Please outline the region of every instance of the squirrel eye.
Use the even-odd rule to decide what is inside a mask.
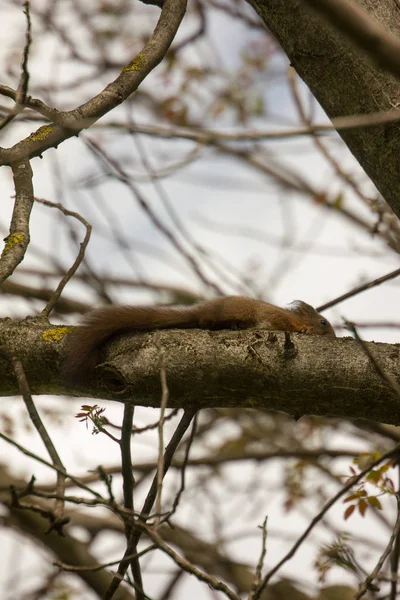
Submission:
[[[321,319],[320,321],[321,325],[326,326],[327,324],[327,323],[326,319]]]

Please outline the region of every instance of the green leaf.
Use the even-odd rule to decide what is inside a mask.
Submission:
[[[368,503],[372,506],[380,510],[382,510],[382,506],[380,500],[375,496],[371,496],[367,498]]]

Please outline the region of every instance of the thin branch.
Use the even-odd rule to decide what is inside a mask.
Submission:
[[[14,107],[2,121],[0,121],[0,130],[4,128],[24,109],[27,95],[29,79],[28,62],[30,46],[32,41],[31,32],[30,5],[30,0],[26,0],[24,3],[24,12],[26,16],[27,25],[26,28],[26,39],[23,53],[23,57],[21,67],[21,72],[19,85],[16,94]]]
[[[46,118],[50,121],[55,121],[59,111],[51,108],[41,101],[41,100],[33,98],[30,96],[26,96],[25,101],[25,106],[37,112]],[[0,84],[0,95],[13,99],[15,101],[17,101],[17,90],[12,89],[8,86]]]
[[[44,425],[33,401],[29,385],[22,363],[15,355],[11,353],[2,345],[0,352],[11,364],[17,380],[21,395],[25,403],[28,413],[33,424],[42,440],[49,455],[53,462],[53,465],[58,467],[57,471],[56,494],[61,498],[65,495],[65,486],[66,470],[50,437]],[[60,528],[62,524],[66,523],[64,515],[64,499],[56,500],[54,513],[55,521],[52,528]]]
[[[165,476],[171,465],[172,459],[181,440],[188,428],[198,409],[186,409],[169,443],[166,448],[164,455],[164,469],[163,476]],[[118,570],[104,596],[103,600],[111,600],[119,586],[125,574],[129,564],[129,560],[125,559],[127,555],[132,553],[132,549],[136,547],[140,539],[142,531],[137,528],[133,531],[123,559],[119,565]],[[149,517],[157,494],[157,488],[158,476],[156,473],[151,485],[138,520],[135,525],[139,522],[145,523]]]
[[[381,378],[397,396],[400,401],[400,386],[395,378],[389,374],[385,372],[379,363],[370,350],[367,344],[360,337],[353,323],[345,321],[346,326],[353,334],[371,363],[375,369],[377,373]]]
[[[131,452],[131,442],[132,426],[134,411],[134,405],[127,401],[124,406],[124,414],[120,441],[121,461],[121,471],[123,482],[123,486],[124,506],[129,509],[134,510],[133,493],[135,482],[133,474],[133,470]],[[130,533],[129,530],[127,537],[129,537]]]
[[[187,465],[191,467],[213,466],[222,465],[226,463],[242,461],[263,461],[268,460],[293,458],[311,461],[316,461],[324,457],[331,458],[335,458],[348,457],[353,458],[360,453],[356,450],[352,451],[347,449],[328,449],[321,448],[313,450],[303,449],[291,450],[280,449],[275,451],[241,451],[235,450],[219,455],[215,454],[197,458],[188,459]],[[153,462],[135,463],[134,470],[140,473],[147,473],[154,470],[158,465]],[[91,483],[99,480],[97,473],[90,473],[81,477],[81,482]],[[113,466],[103,467],[105,474],[121,473],[121,466],[118,464]],[[182,470],[185,460],[174,459],[171,464],[171,468]],[[41,485],[40,490],[53,490],[52,486],[46,485]],[[73,485],[67,483],[67,487],[73,487]],[[400,441],[397,437],[395,441]]]
[[[186,409],[179,424],[178,425],[170,441],[165,450],[164,457],[164,478],[171,465],[173,457],[178,446],[197,412],[197,409]],[[140,519],[146,521],[149,517],[156,497],[157,487],[157,473],[154,478],[148,494],[145,501],[140,515]]]
[[[308,126],[290,127],[283,127],[278,130],[239,130],[233,133],[228,133],[222,130],[191,127],[128,123],[121,121],[107,121],[93,124],[93,118],[86,119],[82,118],[79,122],[82,128],[88,128],[93,125],[92,129],[123,129],[145,135],[167,139],[183,139],[190,140],[202,145],[213,145],[217,142],[240,142],[288,139],[312,135],[323,135],[331,133],[350,130],[365,129],[396,123],[400,120],[400,109],[392,109],[387,111],[379,111],[375,113],[361,114],[332,118],[330,123],[315,123]],[[26,106],[46,117],[48,121],[56,122],[60,112],[47,106],[40,100],[27,96],[26,101]],[[8,86],[0,85],[0,94],[15,100],[17,92]],[[39,119],[29,114],[24,119],[34,121]]]
[[[228,133],[222,130],[205,129],[199,129],[195,127],[169,126],[146,124],[134,124],[121,121],[113,121],[95,124],[95,128],[111,128],[124,129],[145,135],[169,139],[182,139],[191,140],[202,145],[213,145],[217,142],[240,142],[272,140],[279,140],[311,135],[317,135],[339,131],[362,129],[395,123],[400,120],[400,109],[392,109],[392,110],[366,114],[358,114],[333,118],[330,123],[317,123],[306,126],[283,128],[276,130],[247,130]]]
[[[43,301],[47,301],[52,297],[54,290],[49,287],[34,287],[8,280],[5,280],[1,286],[0,291],[1,294],[18,296],[28,299],[38,299]],[[57,300],[56,309],[59,313],[83,313],[88,311],[92,308],[92,304],[82,302],[69,298],[62,297]],[[23,270],[22,268],[17,271],[18,274],[22,274]]]
[[[87,246],[90,239],[92,228],[91,226],[79,213],[68,210],[62,204],[49,201],[41,198],[35,197],[35,201],[50,207],[56,208],[61,211],[64,215],[73,217],[80,221],[86,228],[86,233],[83,242],[81,243],[79,252],[73,264],[61,280],[45,307],[41,312],[41,316],[48,317],[61,295],[65,287],[81,264],[84,258]]]
[[[170,579],[163,590],[161,591],[159,596],[159,600],[173,600],[173,596],[175,589],[177,585],[183,577],[184,573],[182,569],[178,567],[172,575]]]
[[[206,14],[205,6],[198,0],[195,3],[199,19],[199,22],[197,30],[190,34],[184,39],[176,44],[172,47],[171,52],[174,56],[183,49],[205,35],[207,23],[206,18]]]
[[[164,520],[168,522],[176,511],[180,501],[180,499],[185,489],[185,479],[187,464],[188,466],[190,452],[194,439],[196,433],[198,413],[194,417],[191,432],[185,450],[185,454],[180,471],[181,471],[181,484],[177,494],[174,500],[173,505],[170,511],[167,516]]]
[[[172,245],[188,263],[202,282],[216,294],[221,295],[222,291],[218,285],[208,279],[201,269],[197,261],[192,254],[189,253],[171,229],[167,227],[159,217],[152,209],[139,189],[128,175],[114,159],[101,147],[93,139],[88,139],[87,142],[89,147],[107,166],[112,168],[115,178],[128,187],[132,194],[136,199],[139,205],[155,226],[170,242]]]
[[[160,356],[160,372],[161,388],[162,392],[161,396],[160,413],[158,429],[158,452],[157,475],[157,490],[155,502],[155,514],[156,512],[154,527],[155,525],[156,530],[160,523],[162,501],[162,488],[164,473],[164,436],[165,412],[168,403],[169,393],[166,374],[164,350],[161,346],[159,350]]]
[[[241,6],[240,4],[226,2],[226,3],[221,2],[221,3],[216,0],[208,0],[207,5],[210,5],[214,8],[221,11],[226,15],[234,19],[238,19],[246,24],[247,27],[265,31],[265,26],[257,14],[251,15],[255,18],[251,18],[246,12],[246,5]]]
[[[274,179],[284,189],[292,190],[309,197],[315,202],[319,204],[323,203],[324,207],[335,212],[336,214],[340,214],[346,218],[352,223],[366,231],[370,232],[371,228],[370,223],[361,217],[354,211],[342,206],[340,208],[335,201],[323,196],[321,200],[321,192],[308,181],[300,172],[296,172],[279,162],[269,155],[267,160],[259,153],[247,150],[242,150],[235,147],[215,141],[213,145],[221,153],[231,156],[255,169],[265,175]],[[389,246],[391,242],[382,236]]]
[[[133,426],[132,433],[135,434],[139,434],[159,427],[159,421],[150,424],[146,426],[140,427]],[[164,417],[164,423],[169,420],[176,416],[180,409],[178,408],[177,408],[172,410],[170,414]]]
[[[164,292],[183,299],[182,302],[187,303],[206,299],[197,292],[185,287],[177,286],[162,282],[158,282],[140,278],[124,277],[114,276],[108,273],[103,273],[100,278],[107,283],[121,286],[125,286],[137,288],[143,288],[158,292]],[[30,268],[21,266],[18,270],[18,274],[38,276],[45,278],[51,278],[58,277],[63,274],[63,270],[48,271],[44,269]],[[74,281],[80,280],[84,283],[91,282],[91,276],[86,273],[75,273]],[[77,305],[87,306],[87,310],[89,310],[89,305],[85,305],[77,302]],[[335,247],[332,252],[337,254],[337,250]]]
[[[267,521],[268,517],[266,516],[264,520],[263,524],[260,528],[262,529],[262,546],[260,555],[258,563],[256,569],[256,571],[250,594],[248,600],[253,600],[254,595],[257,591],[258,587],[261,583],[263,566],[264,566],[264,562],[266,554],[267,530]]]
[[[124,507],[131,510],[133,515],[134,508],[133,493],[135,482],[133,475],[133,470],[131,452],[131,441],[134,410],[134,405],[127,401],[124,407],[124,412],[120,443],[121,459],[121,469],[123,480]],[[137,600],[145,600],[145,595],[143,588],[143,582],[137,549],[137,545],[130,545],[130,540],[132,536],[133,526],[133,518],[125,520],[125,534],[130,551],[131,558],[129,559],[136,593]]]
[[[396,277],[400,275],[400,269],[397,269],[385,275],[373,280],[369,282],[358,286],[354,288],[348,292],[318,307],[316,311],[321,312],[338,304],[343,301],[356,295],[366,290],[370,289]]]
[[[331,166],[338,177],[354,191],[361,200],[371,207],[373,200],[369,198],[361,191],[360,187],[350,175],[344,171],[342,166],[332,153],[328,149],[318,135],[314,134],[311,136],[316,147],[322,155]],[[297,83],[299,78],[295,70],[292,67],[288,72],[288,80],[291,92],[300,118],[305,126],[312,127],[312,122],[306,112]]]
[[[77,566],[68,564],[61,561],[55,561],[51,564],[60,568],[65,571],[70,572],[75,572],[90,571],[94,572],[102,570],[108,567],[113,566],[119,564],[120,559],[116,560],[105,563],[98,563],[92,566],[88,565]],[[153,544],[138,553],[136,553],[126,557],[131,561],[134,557],[139,558],[152,551],[157,548],[157,544]]]
[[[400,549],[400,532],[398,532],[396,538],[393,548],[390,561],[390,576],[391,584],[389,600],[396,600],[397,596],[398,576],[399,561]],[[398,500],[400,491],[399,487],[400,485],[400,465],[397,463],[397,469],[399,480],[398,485],[397,496]]]
[[[175,552],[156,532],[152,527],[149,527],[140,522],[138,526],[142,531],[146,533],[157,546],[161,550],[166,554],[182,569],[190,574],[194,575],[198,580],[207,583],[208,586],[217,591],[221,591],[225,596],[231,600],[240,600],[240,597],[233,592],[228,586],[216,578],[205,573],[199,569],[194,565]]]
[[[96,558],[89,550],[87,541],[82,542],[70,535],[67,530],[65,537],[61,537],[53,535],[46,535],[43,531],[43,522],[41,517],[31,512],[23,511],[10,507],[10,517],[3,523],[9,527],[17,527],[35,541],[36,553],[43,545],[58,558],[62,561],[67,561],[75,565],[89,565],[93,566],[96,562]],[[111,581],[113,576],[105,569],[97,572],[85,571],[76,573],[93,591],[95,598],[101,598],[104,591]],[[134,596],[130,590],[123,588],[117,597],[121,600],[133,600]],[[11,596],[15,596],[14,591],[14,587],[11,587]],[[15,577],[15,572],[11,581],[13,584]],[[89,592],[82,594],[87,596]],[[25,570],[22,577],[26,575]],[[47,589],[45,595],[49,593]]]
[[[214,272],[217,280],[221,280],[221,283],[213,290],[223,296],[222,282],[224,275],[216,267],[213,262],[206,249],[200,244],[196,240],[185,225],[184,221],[180,218],[178,213],[175,209],[164,186],[157,176],[145,147],[140,137],[136,135],[133,138],[136,148],[137,147],[141,162],[148,175],[169,218],[179,234],[187,243],[189,247],[193,249]],[[195,148],[196,153],[199,148]],[[134,181],[138,181],[137,176]],[[242,292],[246,293],[245,288]],[[225,274],[225,280],[227,279]],[[230,283],[228,279],[227,283]]]
[[[400,322],[386,321],[364,321],[366,322],[355,321],[354,324],[358,329],[363,329],[367,328],[376,329],[400,329]],[[343,330],[347,329],[346,325],[342,323],[336,323],[332,324],[335,331],[339,330]]]
[[[395,544],[400,532],[400,502],[398,496],[396,496],[397,506],[397,515],[396,522],[388,543],[384,551],[378,561],[374,569],[371,574],[367,577],[361,585],[358,591],[354,596],[354,600],[358,600],[364,596],[368,591],[375,588],[372,584],[373,580],[377,578],[387,558],[392,551],[392,549]]]
[[[101,495],[96,492],[73,476],[68,473],[63,469],[56,464],[52,464],[47,461],[38,455],[32,452],[26,448],[19,444],[14,440],[5,434],[0,431],[0,438],[3,439],[10,444],[14,446],[24,454],[29,457],[60,473],[64,476],[68,478],[73,481],[76,486],[85,490],[91,494],[98,498],[102,498]]]
[[[18,87],[17,94],[16,103],[21,105],[25,105],[28,89],[29,78],[28,65],[29,52],[32,40],[31,31],[30,6],[30,0],[26,0],[24,3],[24,12],[26,16],[27,25],[26,28],[26,40],[23,53],[23,58],[21,68],[21,75],[20,82]]]
[[[291,559],[309,535],[316,525],[320,522],[331,507],[355,485],[365,477],[372,469],[385,460],[397,454],[400,449],[400,444],[397,444],[396,446],[384,454],[356,476],[351,478],[349,482],[335,495],[325,504],[321,510],[312,520],[302,535],[297,539],[295,543],[289,551],[268,573],[264,578],[254,595],[254,600],[259,600],[261,594],[273,576],[280,570],[283,565]]]

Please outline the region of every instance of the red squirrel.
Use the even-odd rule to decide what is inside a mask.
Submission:
[[[335,332],[329,322],[311,306],[301,301],[294,301],[285,309],[262,301],[240,296],[226,296],[187,306],[163,306],[149,307],[121,306],[101,308],[90,312],[84,317],[83,324],[68,334],[66,342],[66,356],[62,371],[69,382],[85,381],[94,375],[95,367],[100,363],[103,346],[113,338],[123,333],[168,328],[242,329],[255,328],[321,335],[335,336]]]

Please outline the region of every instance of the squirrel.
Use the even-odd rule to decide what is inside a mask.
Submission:
[[[256,328],[321,335],[336,336],[330,323],[311,306],[303,301],[293,301],[286,310],[263,301],[240,296],[226,296],[186,306],[160,306],[150,307],[120,306],[100,308],[90,312],[84,317],[83,324],[75,329],[68,335],[66,343],[66,355],[62,370],[65,379],[70,383],[85,382],[94,375],[96,366],[101,362],[103,345],[122,333],[171,328],[238,329]]]

